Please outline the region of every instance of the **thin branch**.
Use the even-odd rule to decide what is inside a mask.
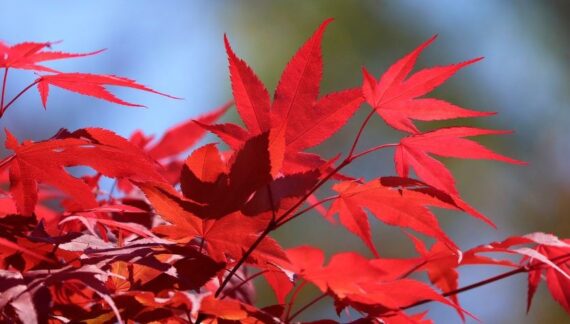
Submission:
[[[0,116],[1,118],[3,113],[4,107],[5,92],[6,88],[7,80],[9,68],[7,66],[4,70],[3,80],[2,85],[2,90],[0,102]]]
[[[4,106],[0,112],[0,116],[2,116],[13,103],[21,96],[31,88],[37,84],[38,83],[40,79],[37,79],[32,83],[18,93],[5,107]]]
[[[15,154],[14,154],[12,155],[11,155],[5,158],[1,161],[0,162],[0,169],[1,171],[3,167],[10,162],[15,158]]]
[[[258,272],[253,275],[242,280],[242,282],[241,282],[224,293],[220,298],[221,299],[223,299],[235,291],[240,288],[247,283],[260,276],[267,272],[268,272],[268,270],[264,270],[259,272]]]
[[[216,292],[214,297],[216,297],[220,294],[230,281],[233,276],[237,271],[245,262],[250,256],[267,235],[277,227],[277,223],[276,219],[277,217],[274,204],[272,191],[269,185],[266,186],[267,190],[272,214],[272,218],[266,228],[243,255],[238,262],[232,269],[226,277]]]
[[[394,143],[390,143],[388,144],[384,144],[374,147],[371,148],[357,154],[354,154],[352,157],[353,160],[373,152],[386,148],[391,147],[395,147],[399,145],[399,144]]]
[[[266,187],[267,189],[268,197],[270,204],[272,214],[272,218],[271,222],[275,222],[277,217],[276,213],[275,206],[273,198],[272,190],[270,185],[267,185]]]
[[[294,219],[315,208],[316,207],[321,205],[329,201],[339,198],[339,195],[334,195],[336,196],[331,196],[323,199],[300,211],[296,213],[287,219],[277,224],[278,228],[279,227]]]
[[[399,275],[399,279],[404,279],[408,277],[426,264],[429,262],[426,260],[425,260],[413,267],[409,270],[400,276]]]
[[[242,266],[268,234],[276,228],[276,223],[272,220],[268,225],[264,231],[260,234],[254,242],[242,256],[236,264],[224,279],[214,296],[218,297],[223,290],[227,285],[240,267]]]
[[[348,156],[351,157],[356,149],[358,143],[367,124],[374,114],[376,109],[372,108],[372,110],[367,116],[363,123],[361,125],[359,129],[355,139],[349,152]]]
[[[465,292],[479,287],[484,286],[503,279],[522,273],[527,273],[533,271],[540,270],[544,269],[545,263],[539,263],[532,266],[525,265],[492,277],[483,280],[460,288],[450,291],[446,292],[442,294],[443,297],[447,297]],[[561,261],[561,263],[568,261],[563,259],[570,257],[570,253],[569,253],[550,259],[550,261],[554,262]],[[407,309],[422,305],[434,301],[432,300],[424,300],[402,308],[403,309]]]
[[[290,322],[296,317],[307,309],[309,308],[327,296],[327,294],[325,293],[323,293],[312,300],[289,317],[286,322],[288,323]]]
[[[289,301],[286,312],[284,314],[286,320],[289,319],[290,314],[292,310],[294,303],[298,295],[301,291],[303,287],[307,284],[307,281],[303,280],[302,280],[300,284],[296,287]]]
[[[113,182],[108,194],[108,199],[106,200],[111,201],[113,198],[114,192],[118,184],[118,180],[116,178]]]

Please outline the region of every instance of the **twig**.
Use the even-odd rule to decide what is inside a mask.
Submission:
[[[18,93],[5,107],[4,106],[0,112],[0,116],[2,116],[13,103],[21,96],[31,88],[37,84],[40,80],[39,78]]]
[[[291,312],[295,301],[298,295],[301,291],[303,287],[307,284],[307,281],[303,280],[302,280],[300,284],[297,286],[290,299],[287,307],[287,311],[284,314],[286,321],[289,317]]]
[[[300,314],[327,296],[327,295],[328,294],[324,293],[315,298],[304,306],[302,307],[288,318],[286,322],[290,322],[291,321]]]
[[[443,297],[447,297],[465,292],[506,278],[507,278],[520,273],[525,273],[529,272],[543,269],[544,263],[540,263],[533,266],[521,266],[517,268],[472,284],[450,291],[446,292],[442,294]],[[402,308],[403,309],[407,309],[411,308],[428,303],[434,300],[424,300]],[[551,259],[549,260],[554,262],[562,260],[562,262],[565,262],[564,258],[568,258],[570,255],[570,253],[568,253]]]
[[[8,72],[9,68],[7,66],[4,71],[2,87],[2,90],[0,102],[0,117],[2,117],[4,106],[5,93],[7,81]]]
[[[321,200],[296,213],[287,219],[279,223],[278,224],[279,227],[294,219],[295,218],[300,216],[310,210],[314,209],[314,208],[327,202],[339,198],[339,194],[334,196],[328,197]]]
[[[269,271],[265,270],[264,270],[259,272],[258,272],[251,276],[244,279],[240,283],[233,287],[228,291],[223,294],[220,298],[221,299],[223,299],[233,292],[240,288],[247,283],[260,276]]]
[[[356,136],[348,155],[350,157],[351,157],[356,149],[358,143],[364,130],[364,129],[369,121],[371,119],[375,112],[375,111],[374,107],[372,110],[367,116],[364,121],[361,125]]]
[[[251,255],[258,246],[265,238],[269,233],[275,229],[276,223],[272,220],[268,225],[264,231],[260,234],[254,242],[243,255],[236,264],[230,271],[224,279],[222,283],[216,292],[214,296],[217,298],[230,281],[237,271],[245,262]]]

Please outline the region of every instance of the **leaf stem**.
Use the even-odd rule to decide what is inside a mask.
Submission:
[[[376,109],[372,108],[371,112],[369,113],[361,125],[359,129],[355,139],[349,152],[348,156],[351,157],[356,149],[358,143],[367,124],[374,114]]]
[[[241,282],[235,286],[231,288],[231,289],[224,293],[224,295],[219,298],[222,299],[223,299],[233,292],[240,288],[247,283],[260,276],[267,272],[267,270],[263,270],[263,271],[258,272],[246,278]]]
[[[336,196],[331,196],[323,199],[304,209],[296,213],[287,219],[278,224],[278,228],[279,227],[283,225],[297,217],[300,216],[308,211],[313,209],[318,206],[327,202],[330,201],[337,199],[340,195],[334,195]]]
[[[4,167],[4,166],[10,162],[14,159],[16,155],[14,154],[5,158],[1,161],[0,162],[0,172]]]
[[[321,294],[302,307],[289,317],[286,321],[288,323],[290,322],[296,317],[307,309],[309,308],[327,296],[326,292]]]
[[[285,219],[303,203],[307,200],[309,196],[317,190],[331,178],[347,165],[351,163],[351,159],[347,158],[340,164],[328,174],[323,178],[310,190],[281,216],[277,218],[277,224],[285,224],[288,220]]]
[[[371,148],[357,154],[352,155],[352,160],[356,159],[360,157],[379,150],[390,147],[395,147],[399,145],[399,144],[394,143],[390,143],[388,144],[384,144],[377,146]]]
[[[275,226],[276,224],[275,222],[271,221],[266,228],[257,238],[254,242],[242,256],[224,279],[214,296],[214,297],[218,297],[223,290],[237,271],[245,262],[268,234],[276,228]]]
[[[108,199],[109,203],[113,198],[113,195],[116,188],[118,184],[118,180],[116,179],[115,179],[112,184],[108,194]]]
[[[2,90],[0,102],[0,118],[2,117],[4,109],[4,105],[5,93],[7,81],[8,73],[9,69],[7,66],[4,70],[3,80],[2,85]]]
[[[284,314],[285,317],[284,317],[287,321],[288,322],[289,317],[293,307],[295,301],[298,295],[301,291],[303,287],[307,284],[307,281],[306,281],[302,279],[301,283],[296,287],[289,301],[287,306],[287,310]]]
[[[443,297],[447,297],[465,292],[506,278],[522,273],[527,273],[529,272],[543,269],[544,263],[540,263],[533,266],[525,265],[492,277],[483,280],[457,289],[446,292],[442,294]],[[434,301],[432,300],[424,300],[402,308],[403,309],[407,309],[422,305]],[[565,262],[564,258],[570,257],[570,253],[568,253],[551,259],[549,260],[554,262],[562,260],[562,262]]]
[[[4,114],[11,105],[21,96],[31,88],[36,85],[39,81],[39,78],[19,92],[6,106],[4,106],[0,112],[0,117]]]

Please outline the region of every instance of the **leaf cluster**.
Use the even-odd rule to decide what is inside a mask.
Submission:
[[[434,209],[456,210],[494,227],[493,222],[461,198],[451,172],[437,157],[492,160],[515,164],[525,163],[492,151],[470,137],[503,134],[507,131],[458,126],[422,131],[416,122],[483,117],[495,114],[465,108],[427,95],[459,71],[481,59],[413,71],[420,54],[435,40],[435,36],[395,62],[379,78],[363,68],[363,84],[322,95],[320,89],[323,68],[321,40],[330,20],[325,20],[295,54],[285,68],[272,97],[250,66],[235,53],[225,36],[233,100],[203,116],[175,125],[158,139],[137,130],[128,140],[106,129],[88,128],[71,131],[64,129],[44,141],[20,141],[6,128],[6,148],[12,152],[0,162],[0,263],[0,319],[9,322],[35,323],[104,322],[149,323],[288,323],[297,321],[303,311],[325,298],[339,315],[348,310],[360,316],[350,319],[354,323],[430,323],[428,312],[415,312],[413,307],[433,301],[453,308],[461,319],[477,316],[462,308],[457,294],[520,273],[528,274],[528,307],[541,280],[545,280],[554,299],[570,313],[570,242],[545,233],[531,233],[462,250],[440,226]],[[90,56],[100,52],[77,54],[52,51],[52,43],[27,42],[10,46],[0,42],[0,68],[4,70],[0,116],[24,93],[35,86],[45,108],[52,86],[126,106],[139,106],[116,97],[106,87],[125,87],[169,96],[120,76],[59,72],[44,65],[48,61]],[[372,257],[349,251],[336,253],[327,260],[322,249],[299,242],[296,248],[284,249],[270,234],[292,221],[301,222],[306,214],[314,211],[360,238]],[[415,247],[415,257],[383,258],[374,242],[369,216],[405,233]],[[330,159],[307,151],[330,139],[361,109],[369,111],[348,151]],[[344,168],[352,163],[384,148],[394,150],[394,173],[367,180],[352,177]],[[359,149],[359,143],[371,118],[379,118],[402,134],[400,141]],[[458,268],[476,265],[507,267],[506,273],[460,288]],[[33,70],[41,75],[9,101],[5,101],[8,72],[13,69]],[[255,300],[255,280],[265,280],[276,295],[274,304]],[[321,292],[309,304],[301,305],[296,297],[309,285]],[[206,133],[214,133],[228,146],[225,150],[215,143],[194,147]],[[233,105],[237,109],[243,125],[218,122]],[[87,165],[93,172],[87,176],[75,177],[67,168]],[[114,179],[113,189],[107,193],[100,184],[103,177]],[[323,319],[317,323],[335,323],[339,320]],[[324,235],[321,229],[314,229],[316,235]]]

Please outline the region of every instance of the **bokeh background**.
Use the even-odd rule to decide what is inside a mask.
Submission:
[[[55,48],[66,51],[81,52],[105,48],[110,49],[102,55],[51,65],[63,70],[118,74],[135,79],[158,90],[186,98],[181,101],[119,89],[115,93],[124,98],[145,104],[149,109],[127,108],[57,90],[52,90],[47,112],[43,112],[38,94],[30,91],[0,121],[0,126],[8,128],[20,138],[46,139],[62,127],[73,129],[89,126],[107,127],[126,137],[136,129],[158,134],[174,124],[207,111],[228,100],[231,96],[222,37],[227,32],[237,53],[248,61],[272,90],[289,58],[321,21],[328,17],[336,18],[324,37],[325,68],[322,93],[358,85],[361,80],[360,66],[365,66],[378,75],[390,64],[433,34],[440,36],[419,61],[420,67],[456,62],[483,55],[485,60],[462,71],[433,95],[469,108],[499,112],[499,116],[462,123],[492,128],[514,129],[515,135],[482,139],[484,143],[503,153],[529,162],[529,166],[521,167],[483,161],[446,161],[457,177],[464,198],[496,221],[499,229],[494,230],[466,216],[452,213],[438,213],[443,226],[463,248],[537,230],[570,238],[570,126],[570,2],[566,1],[393,1],[102,1],[3,1],[0,11],[0,39],[8,42],[65,40]],[[460,295],[463,306],[475,314],[485,323],[568,323],[568,317],[542,286],[529,314],[525,315],[526,277],[518,276]],[[307,243],[323,247],[329,253],[353,249],[369,255],[363,245],[339,226],[331,225],[316,214],[308,214],[276,234],[286,247]],[[373,221],[376,245],[384,256],[412,255],[412,247],[400,232]],[[394,174],[390,152],[382,152],[356,163],[349,172],[365,178]],[[316,150],[328,157],[347,150],[363,117],[365,108],[339,135]],[[396,140],[401,135],[387,127],[377,118],[366,130],[362,148]],[[462,272],[461,284],[465,285],[502,271],[498,269],[470,268]],[[430,316],[442,323],[459,322],[452,310],[430,304]],[[14,94],[31,81],[33,75],[12,73],[7,92]],[[328,303],[320,303],[304,314],[304,320],[326,316],[336,318]],[[261,284],[258,303],[270,304],[273,298]],[[309,301],[316,292],[308,290],[301,298]],[[225,117],[225,121],[238,121],[233,111]],[[433,124],[421,124],[427,130]]]

